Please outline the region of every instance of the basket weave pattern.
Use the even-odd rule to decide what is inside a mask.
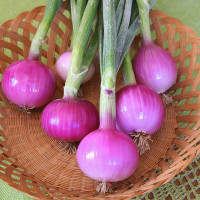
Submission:
[[[174,199],[183,200],[188,200],[199,199],[200,193],[200,187],[199,189],[200,181],[200,155],[198,155],[194,160],[186,169],[181,172],[168,183],[161,186],[157,188],[152,191],[141,196],[135,198],[135,200],[153,200],[151,199],[160,200],[164,200],[162,199],[169,200],[176,200]]]
[[[63,150],[64,145],[48,137],[43,131],[40,124],[40,116],[43,108],[34,110],[31,115],[22,112],[14,105],[8,101],[0,89],[0,98],[1,102],[0,107],[1,118],[0,123],[0,178],[13,187],[39,199],[103,199],[107,198],[128,199],[138,196],[150,191],[155,188],[164,184],[170,180],[187,166],[200,152],[199,142],[200,140],[200,132],[198,128],[200,124],[200,115],[199,111],[200,103],[200,74],[199,70],[200,64],[200,39],[196,35],[192,29],[183,25],[179,20],[169,17],[165,14],[159,11],[151,11],[150,15],[152,22],[152,34],[157,44],[165,48],[174,56],[178,66],[178,77],[177,82],[169,91],[173,96],[175,104],[167,107],[165,121],[162,127],[153,137],[153,143],[151,143],[151,150],[147,152],[140,158],[140,162],[137,170],[130,178],[114,185],[116,193],[96,196],[95,189],[99,182],[90,179],[84,175],[78,167],[76,160],[75,155],[67,154]],[[45,7],[38,7],[29,12],[25,12],[21,14],[13,20],[8,21],[1,26],[0,33],[0,58],[1,74],[5,70],[8,65],[17,60],[27,58],[32,39],[42,18]],[[66,3],[63,3],[52,24],[47,38],[42,48],[41,53],[40,60],[54,71],[54,64],[59,55],[65,52],[70,43],[71,28],[71,23],[67,16]],[[94,78],[87,84],[80,87],[84,98],[92,101],[98,108],[99,102],[99,94],[100,76],[97,69]],[[57,77],[57,89],[54,99],[62,97],[63,86]],[[138,36],[134,41],[132,47],[133,52],[138,50],[140,43],[140,39]],[[118,89],[123,86],[122,76],[120,73],[117,85]],[[98,68],[98,64],[96,60],[96,67]]]

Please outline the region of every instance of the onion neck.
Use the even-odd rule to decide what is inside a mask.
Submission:
[[[135,74],[134,74],[132,65],[130,56],[130,52],[129,50],[127,54],[126,54],[122,64],[123,68],[123,76],[125,83],[125,85],[132,85],[136,84]]]
[[[39,60],[40,49],[42,45],[45,41],[46,36],[52,21],[60,7],[63,1],[64,0],[48,0],[47,4],[43,18],[35,35],[31,44],[31,45],[28,57],[29,60]]]
[[[147,0],[136,0],[137,2],[137,3],[139,10],[140,27],[142,38],[142,42],[145,44],[151,43],[152,42],[150,26],[149,18],[149,14],[150,6]]]
[[[64,99],[67,98],[76,98],[78,93],[78,90],[73,87],[69,87],[71,86],[67,87],[65,85],[64,89],[64,93],[63,97]]]
[[[104,42],[105,46],[104,51],[104,62],[102,68],[103,66],[103,74],[101,82],[101,86],[100,107],[100,128],[115,128],[116,126],[116,113],[115,92],[116,76],[115,63],[115,43],[114,16],[115,18],[114,11],[114,4],[113,0],[103,0],[103,6],[104,38]]]
[[[112,69],[107,69],[109,70],[105,72],[103,78],[101,85],[100,104],[100,128],[116,128],[116,111],[115,92],[115,78],[113,75],[114,71],[113,73]]]
[[[77,91],[77,92],[72,92],[74,93],[72,94],[77,96],[77,93],[79,89],[81,84],[89,69],[89,67],[87,66],[83,66],[83,59],[85,51],[89,38],[96,12],[98,4],[98,0],[89,0],[85,9],[80,26],[76,38],[73,48],[71,58],[70,64],[70,68],[68,74],[64,89],[64,95],[66,94],[70,94],[72,90],[73,91]]]

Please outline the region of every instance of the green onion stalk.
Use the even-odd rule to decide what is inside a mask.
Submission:
[[[134,23],[135,19],[136,21],[139,15],[139,21],[140,29],[142,37],[146,42],[150,42],[152,41],[151,37],[151,33],[149,19],[149,11],[155,2],[155,0],[152,0],[148,2],[145,0],[134,0],[132,5],[131,22],[132,23]],[[123,76],[125,83],[125,85],[132,85],[136,84],[135,74],[134,74],[131,60],[130,55],[130,49],[125,56],[123,62],[122,61],[123,71]],[[137,31],[139,27],[138,25],[135,25],[135,31]]]
[[[139,10],[140,27],[141,34],[143,42],[146,43],[150,43],[152,42],[151,33],[150,27],[149,16],[150,5],[147,0],[136,0]]]
[[[81,65],[86,66],[88,67],[88,72],[90,68],[93,60],[95,56],[98,49],[98,29],[99,28],[95,27],[95,30],[91,38],[88,46],[85,53],[83,60],[83,64]],[[85,76],[88,74],[85,74],[84,77],[85,79]]]
[[[70,64],[70,68],[67,77],[64,88],[64,97],[68,96],[73,98],[78,96],[77,95],[78,91],[83,80],[87,74],[90,65],[89,65],[92,61],[90,56],[92,51],[93,56],[95,56],[97,47],[96,42],[95,42],[97,38],[97,33],[94,33],[87,50],[86,49],[94,20],[99,1],[97,0],[89,0],[84,11],[82,19],[76,36],[74,36],[76,32],[72,34],[74,35],[72,36],[76,38],[74,41],[73,47]],[[75,19],[74,15],[72,13],[72,21],[76,20]],[[71,12],[73,12],[72,7],[71,8]]]
[[[135,74],[134,74],[131,60],[130,56],[130,52],[129,50],[127,54],[126,54],[122,64],[123,68],[122,67],[123,71],[123,76],[125,84],[126,85],[132,85],[136,84]]]
[[[111,0],[103,0],[103,15],[104,37],[103,59],[103,61],[102,66],[100,66],[102,69],[101,85],[100,104],[100,128],[115,128],[116,126],[116,113],[115,92],[116,79],[115,58],[115,31],[114,20],[115,22],[114,8],[113,1]]]
[[[100,124],[99,129],[96,130],[87,135],[80,143],[77,152],[77,161],[82,171],[89,177],[101,182],[96,189],[97,192],[103,193],[112,191],[112,183],[115,182],[121,181],[129,177],[135,170],[137,166],[139,158],[138,151],[136,146],[129,136],[122,132],[116,130],[116,101],[115,97],[116,77],[116,47],[117,40],[116,33],[117,31],[116,26],[115,5],[113,0],[103,0],[103,5],[100,9],[103,15],[100,14],[99,21],[99,28],[101,37],[99,37],[100,49],[99,53],[100,55],[101,80],[100,103]]]
[[[139,20],[139,14],[137,0],[133,0],[132,3],[131,11],[131,15],[130,19],[129,18],[130,6],[126,6],[126,4],[130,4],[131,3],[126,0],[126,3],[124,1],[121,0],[117,5],[116,9],[116,13],[117,29],[119,31],[117,37],[117,41],[124,41],[124,43],[121,43],[118,47],[118,53],[119,51],[116,61],[116,71],[118,72],[119,69],[125,57],[128,52],[131,45],[140,27],[140,25],[145,24],[147,24],[143,26],[146,27],[144,34],[146,34],[147,41],[150,41],[150,26],[148,26],[149,22],[149,18],[143,22],[142,23],[140,18]],[[149,11],[152,7],[156,1],[157,0],[149,0],[149,5],[146,0],[141,0],[141,2],[146,2],[146,6],[144,16],[148,16]],[[128,27],[127,26],[127,20],[129,20],[130,20],[130,23]],[[122,34],[119,34],[121,30]],[[122,28],[122,27],[126,27],[126,28]],[[149,28],[149,30],[146,29]]]
[[[29,52],[28,59],[33,60],[39,60],[40,49],[42,45],[45,41],[46,36],[52,22],[63,1],[64,0],[48,0],[47,4],[43,18],[35,35],[31,44],[30,50]]]
[[[70,48],[70,50],[72,50],[76,40],[77,35],[81,22],[84,12],[85,9],[87,4],[87,0],[71,0],[70,2],[71,10],[70,8],[71,13],[71,17],[73,30],[72,35],[72,40]]]
[[[65,83],[67,78],[70,67],[71,58],[73,49],[77,40],[78,35],[79,30],[81,25],[83,16],[85,12],[88,1],[86,0],[70,0],[72,1],[68,1],[68,7],[70,8],[70,12],[72,24],[71,44],[70,45],[69,50],[68,50],[60,56],[55,65],[55,69],[58,76],[59,76]],[[91,79],[94,73],[95,69],[94,65],[92,63],[97,51],[98,47],[98,37],[97,30],[95,30],[96,24],[94,19],[93,22],[93,26],[95,27],[91,28],[94,30],[93,34],[90,34],[89,40],[87,37],[87,43],[86,47],[88,47],[84,49],[84,55],[83,60],[81,60],[84,69],[88,68],[87,73],[84,74],[88,76],[84,78],[84,79],[82,83],[84,83]],[[85,20],[89,20],[86,17]]]
[[[130,54],[130,48],[127,53],[125,55],[123,62],[122,61],[123,76],[125,84],[126,85],[132,85],[136,84],[136,80],[135,75],[133,71],[133,70]],[[137,0],[134,0],[132,3],[131,13],[130,20],[130,24],[134,23],[139,13],[138,8],[136,1]],[[134,28],[135,30],[135,34],[139,28],[139,26],[135,26]],[[134,34],[132,31],[133,35],[132,37],[134,38]]]
[[[77,3],[75,0],[71,0],[70,5],[71,9],[71,17],[73,30],[72,32],[71,41],[70,50],[72,50],[76,40],[79,29],[82,19],[87,3],[87,0],[77,0]],[[83,66],[87,66],[90,67],[93,60],[96,54],[98,47],[98,30],[96,30],[96,26],[95,25],[95,30],[93,34],[86,50],[85,55],[83,61]],[[88,70],[89,72],[89,69]]]
[[[135,78],[132,67],[130,56],[129,49],[131,42],[134,38],[136,34],[139,27],[135,21],[136,17],[135,15],[137,9],[136,4],[129,0],[125,1],[115,1],[114,8],[111,12],[105,12],[104,10],[109,7],[108,2],[107,3],[103,1],[104,6],[103,7],[104,9],[103,16],[99,16],[99,41],[100,63],[101,76],[102,78],[101,85],[100,108],[100,126],[105,127],[115,127],[116,112],[115,93],[116,75],[118,71],[121,64],[122,63],[124,67],[123,68],[124,79],[126,84],[135,84]],[[104,35],[100,34],[104,29]],[[129,51],[125,54],[124,51]],[[131,30],[134,29],[134,31]]]

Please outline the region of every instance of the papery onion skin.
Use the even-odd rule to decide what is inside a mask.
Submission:
[[[165,50],[157,45],[152,41],[146,41],[144,40],[141,47],[135,56],[132,63],[133,64],[133,68],[136,78],[137,83],[144,84],[148,86],[157,92],[158,94],[166,92],[175,82],[177,77],[177,67],[175,62],[172,56]]]
[[[31,60],[25,59],[27,60],[22,60],[14,62],[7,68],[3,74],[2,81],[2,89],[7,98],[15,104],[20,107],[31,108],[35,108],[40,107],[48,103],[53,96],[55,92],[56,86],[56,80],[54,75],[52,71],[45,65],[38,61]]]
[[[84,138],[79,145],[77,152],[77,161],[82,171],[89,177],[96,180],[104,182],[115,182],[123,180],[129,177],[136,169],[138,163],[139,157],[138,151],[136,146],[130,137],[123,133],[114,129],[107,129],[103,128],[95,131],[91,133]]]
[[[145,85],[136,84],[134,85],[130,85],[123,88],[119,90],[116,94],[116,121],[121,130],[125,132],[142,132],[147,134],[152,135],[160,128],[164,120],[165,112],[165,108],[161,98],[157,93]]]
[[[55,65],[55,69],[57,74],[62,81],[64,82],[66,81],[68,72],[70,67],[70,63],[72,51],[70,50],[66,52],[61,55],[58,59]],[[83,84],[87,82],[93,77],[95,70],[94,64],[92,63],[90,68],[86,76],[83,80]]]
[[[88,134],[92,131],[96,130],[99,126],[99,117],[98,112],[96,108],[93,104],[86,100],[67,97],[68,98],[58,99],[53,101],[46,106],[42,113],[41,119],[41,123],[44,130],[49,136],[55,139],[70,142],[77,142],[81,140]]]

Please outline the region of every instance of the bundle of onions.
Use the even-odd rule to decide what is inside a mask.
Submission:
[[[41,123],[44,130],[48,135],[58,140],[69,142],[77,142],[83,139],[86,135],[92,131],[97,129],[99,125],[99,121],[98,112],[95,106],[90,102],[86,100],[77,98],[77,94],[80,86],[88,71],[88,67],[82,66],[83,58],[91,30],[98,4],[98,0],[97,1],[89,0],[87,3],[77,35],[71,57],[70,68],[64,88],[64,95],[62,99],[58,99],[52,102],[46,106],[42,113],[41,119]]]
[[[55,77],[52,71],[45,65],[38,61],[39,59],[40,50],[41,46],[44,41],[49,28],[52,21],[62,2],[62,0],[48,0],[44,16],[36,33],[33,39],[29,53],[28,59],[17,61],[11,64],[5,71],[2,78],[2,89],[7,98],[15,104],[25,110],[40,107],[48,103],[54,94],[56,87],[56,82]]]
[[[177,74],[177,67],[175,62],[171,55],[167,51],[162,48],[158,46],[152,41],[149,20],[149,3],[145,0],[136,0],[139,9],[140,27],[141,34],[142,38],[142,44],[140,49],[135,56],[133,62],[133,68],[135,73],[136,79],[138,83],[147,85],[154,90],[159,94],[163,94],[165,92],[173,85],[176,80]],[[171,98],[167,98],[167,95],[164,94],[164,102],[167,104],[171,102]]]
[[[104,44],[102,53],[100,48],[100,57],[101,79],[100,113],[100,126],[98,130],[92,132],[83,139],[79,145],[77,152],[77,159],[79,166],[84,173],[91,178],[103,182],[98,186],[97,191],[105,192],[108,191],[109,183],[123,180],[129,177],[135,170],[138,164],[139,156],[136,145],[130,137],[124,133],[116,130],[116,112],[115,95],[116,73],[115,65],[116,61],[115,48],[115,44],[116,40],[115,35],[115,25],[114,5],[113,0],[103,0],[103,22],[101,22],[102,18],[99,19],[100,28],[103,25],[104,29],[104,37],[101,36],[100,42],[101,43],[100,47]],[[99,32],[102,33],[102,27]]]
[[[70,49],[61,55],[58,59],[55,65],[55,69],[57,74],[63,82],[65,82],[69,71],[73,47],[76,41],[78,32],[83,15],[87,2],[87,0],[77,0],[77,3],[75,0],[71,0],[69,4],[69,7],[71,7],[71,16],[73,28],[72,39]],[[96,54],[96,52],[98,48],[98,41],[97,43],[98,37],[98,33],[97,29],[96,29],[89,43],[86,51],[84,56],[82,65],[88,67],[88,72],[84,79],[83,79],[82,83],[85,83],[89,81],[93,76],[95,71],[95,67],[93,63],[92,62]]]
[[[140,84],[136,84],[134,73],[132,67],[131,60],[128,52],[123,62],[123,75],[125,82],[126,86],[118,91],[116,95],[116,114],[117,124],[118,129],[123,131],[130,135],[137,144],[141,155],[146,151],[150,149],[148,141],[153,134],[160,128],[164,120],[165,112],[165,108],[161,98],[157,93],[147,86]]]

